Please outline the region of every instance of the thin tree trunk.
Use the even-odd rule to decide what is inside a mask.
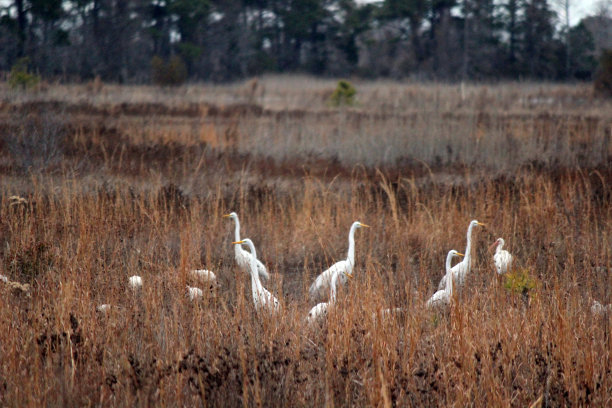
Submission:
[[[17,56],[22,58],[25,54],[26,30],[26,22],[27,24],[25,9],[24,4],[24,0],[15,0],[15,6],[17,10],[18,34],[18,45]]]

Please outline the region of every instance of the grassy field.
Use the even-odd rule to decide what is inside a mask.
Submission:
[[[593,98],[588,85],[513,84],[453,86],[449,85],[355,81],[357,101],[353,107],[331,108],[328,101],[336,82],[296,77],[270,77],[227,86],[198,85],[169,89],[92,84],[68,86],[52,85],[38,92],[18,93],[0,85],[0,273],[13,283],[0,283],[0,405],[5,406],[528,406],[540,399],[541,406],[612,406],[612,314],[591,314],[591,302],[612,303],[612,102]],[[319,324],[307,325],[308,287],[322,270],[346,256],[348,228],[355,219],[372,226],[357,231],[355,278],[339,290],[337,303]],[[250,279],[233,258],[234,223],[221,216],[231,211],[239,213],[244,237],[251,238],[272,276],[264,285],[279,298],[283,308],[276,316],[254,311]],[[424,307],[443,275],[446,254],[451,248],[464,252],[467,226],[475,218],[487,225],[473,230],[472,272],[451,308],[433,311]],[[487,247],[501,236],[516,260],[512,278],[498,277]],[[202,267],[216,272],[218,285],[199,284],[187,272]],[[194,302],[187,297],[186,284],[204,289],[204,297]],[[143,289],[135,292],[126,285],[130,275],[142,275]],[[381,320],[379,310],[396,307],[404,310]],[[108,314],[95,311],[100,304],[112,304]]]

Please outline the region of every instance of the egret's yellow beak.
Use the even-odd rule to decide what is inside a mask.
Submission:
[[[360,226],[363,227],[369,228],[371,226],[361,223],[360,222]]]
[[[462,257],[466,256],[465,255],[461,253],[458,253],[457,251],[456,255]]]
[[[477,225],[479,225],[485,227],[486,227],[486,224],[478,222]]]
[[[244,242],[244,240],[239,241],[233,242],[231,243],[233,244],[243,244]]]
[[[342,273],[348,278],[350,279],[354,279],[353,278],[352,274],[348,274],[345,272]]]
[[[228,214],[224,214],[223,217],[229,217],[232,215]]]

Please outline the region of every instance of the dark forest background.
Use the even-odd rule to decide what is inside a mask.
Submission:
[[[604,48],[612,48],[612,21],[609,1],[603,0],[590,16],[573,25],[569,24],[573,0],[517,0],[389,0],[367,3],[350,0],[131,0],[15,0],[0,2],[0,71],[7,72],[18,62],[45,78],[78,81],[98,77],[105,81],[140,83],[164,80],[159,78],[169,71],[180,79],[224,81],[268,73],[304,73],[325,76],[346,76],[435,79],[442,80],[533,79],[558,80],[590,79],[596,71],[598,58]]]

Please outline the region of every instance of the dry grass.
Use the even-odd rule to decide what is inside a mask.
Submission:
[[[541,397],[546,406],[608,406],[612,404],[611,315],[593,316],[590,312],[591,299],[611,303],[612,226],[610,150],[601,151],[610,127],[610,113],[595,111],[596,126],[590,128],[579,109],[566,106],[559,112],[584,127],[528,113],[504,118],[505,105],[486,105],[491,116],[481,124],[484,147],[500,143],[502,122],[527,143],[535,136],[570,147],[587,137],[585,166],[571,149],[552,151],[550,160],[534,163],[527,147],[515,153],[516,166],[503,162],[503,143],[495,160],[481,162],[483,144],[471,159],[473,119],[481,112],[470,105],[448,125],[442,120],[444,111],[415,106],[413,117],[398,109],[383,116],[362,106],[352,113],[294,107],[296,112],[206,109],[197,114],[168,110],[183,106],[178,95],[151,115],[151,100],[109,101],[106,108],[63,109],[63,163],[28,172],[3,144],[2,186],[0,193],[1,274],[30,287],[28,296],[0,284],[0,406],[140,405],[291,406],[527,406]],[[310,328],[305,323],[308,287],[318,273],[346,254],[348,228],[355,219],[373,226],[356,232],[356,276],[339,294],[339,300],[324,324]],[[240,214],[243,236],[252,238],[272,277],[266,287],[282,301],[282,312],[274,317],[254,313],[248,276],[235,267],[232,248],[233,224],[220,215],[234,209]],[[445,254],[451,249],[464,250],[466,225],[475,217],[489,226],[474,231],[473,270],[466,289],[449,312],[430,312],[423,307],[443,274]],[[500,236],[536,285],[526,296],[506,289],[495,273],[487,246]],[[188,299],[184,285],[199,286],[186,272],[201,267],[214,270],[220,282],[195,303]],[[265,98],[311,97],[306,85],[292,87],[283,80],[266,85]],[[10,98],[1,111],[3,133],[19,127],[12,110],[40,109],[33,95],[29,106]],[[365,84],[377,106],[396,102],[388,94],[393,84]],[[436,131],[432,143],[406,130],[407,123]],[[452,132],[459,153],[436,164],[435,154],[446,151]],[[372,317],[379,309],[399,306],[406,310],[383,321]],[[144,279],[144,288],[136,294],[127,287],[127,277],[137,274]],[[419,96],[442,88],[452,100],[450,87],[413,87]],[[105,315],[95,309],[104,302],[115,306]],[[540,86],[541,94],[556,96],[557,88]],[[390,143],[393,147],[387,158],[378,151]],[[222,100],[228,90],[211,88]],[[65,96],[63,101],[78,107],[80,102]],[[394,155],[412,156],[399,162]],[[401,143],[420,145],[418,151]]]

